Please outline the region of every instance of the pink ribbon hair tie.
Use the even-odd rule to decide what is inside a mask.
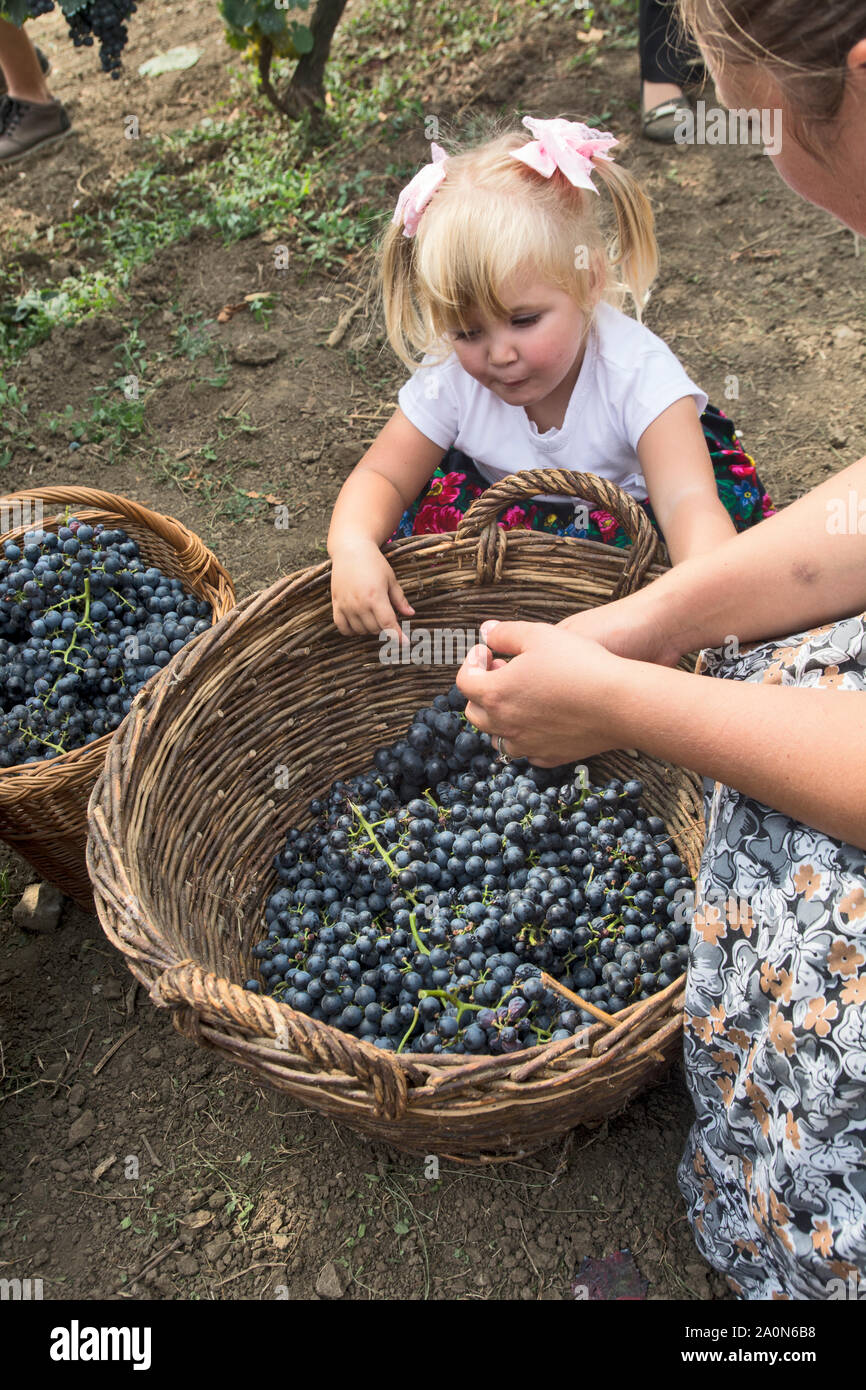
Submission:
[[[619,143],[611,133],[596,131],[579,122],[571,122],[560,118],[545,120],[524,117],[522,123],[537,137],[512,153],[512,157],[520,160],[545,177],[550,177],[558,167],[574,186],[598,192],[591,179],[594,159],[612,160],[606,150]],[[423,212],[446,175],[448,158],[446,150],[431,141],[432,161],[421,168],[400,193],[392,220],[393,225],[403,225],[403,236],[410,238],[415,236]]]
[[[545,177],[551,177],[555,168],[559,168],[574,186],[598,192],[592,181],[593,159],[602,159],[613,162],[607,150],[620,142],[610,133],[597,131],[579,122],[571,122],[560,118],[545,120],[524,117],[522,122],[537,138],[511,154],[513,158],[520,160]]]
[[[392,221],[396,225],[403,223],[403,236],[414,237],[422,214],[434,193],[446,175],[447,152],[434,142],[430,142],[434,161],[422,167],[400,193]]]

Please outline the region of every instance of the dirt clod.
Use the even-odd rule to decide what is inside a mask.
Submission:
[[[13,909],[12,915],[15,925],[29,933],[46,933],[54,931],[59,922],[63,906],[63,894],[52,884],[44,881],[28,885],[19,901]]]
[[[214,1263],[220,1259],[228,1249],[231,1242],[231,1236],[226,1232],[222,1232],[204,1245],[204,1253],[207,1259]]]
[[[858,345],[860,341],[861,334],[846,324],[841,324],[833,329],[832,336],[834,346],[838,348],[849,348]]]
[[[334,1263],[329,1261],[320,1272],[315,1285],[315,1291],[320,1298],[333,1300],[342,1298],[348,1286],[348,1274],[342,1266],[338,1267]]]
[[[87,1109],[70,1125],[67,1144],[70,1149],[90,1138],[96,1128],[96,1118],[93,1109]]]
[[[277,360],[283,350],[281,345],[263,338],[250,337],[242,340],[235,345],[232,354],[235,361],[243,365],[257,367],[269,365]]]

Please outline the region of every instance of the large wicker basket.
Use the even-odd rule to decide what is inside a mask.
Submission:
[[[242,988],[253,969],[250,948],[260,936],[263,908],[277,881],[272,862],[289,826],[309,819],[308,800],[369,764],[374,747],[401,734],[417,707],[452,684],[453,667],[381,664],[375,637],[343,638],[332,625],[328,562],[289,577],[246,600],[138,696],[123,728],[115,736],[90,804],[88,860],[100,922],[154,1002],[171,1010],[177,1030],[245,1066],[260,1080],[401,1150],[486,1162],[529,1152],[581,1122],[592,1122],[622,1109],[634,1094],[662,1076],[681,1044],[683,981],[591,1028],[588,1050],[577,1052],[571,1038],[512,1056],[395,1055]],[[652,527],[633,500],[596,477],[536,471],[507,478],[479,498],[455,535],[419,537],[390,546],[387,555],[416,613],[413,627],[475,627],[487,617],[552,621],[638,587],[663,572]],[[590,776],[642,777],[652,809],[664,818],[691,873],[697,871],[702,845],[700,785],[696,777],[649,758],[618,751],[590,761]],[[626,549],[499,528],[496,514],[519,497],[576,490],[618,516],[636,540]]]
[[[91,913],[95,908],[86,864],[87,804],[113,735],[105,735],[92,743],[49,760],[26,763],[0,771],[0,836],[39,872]],[[0,508],[7,516],[17,509],[24,522],[2,536],[3,541],[18,541],[31,526],[36,504],[42,504],[42,529],[54,530],[64,523],[63,512],[54,516],[54,508],[68,509],[82,519],[123,528],[138,545],[144,559],[170,577],[181,579],[185,588],[210,604],[216,620],[234,608],[235,597],[231,579],[208,548],[189,530],[173,518],[158,514],[130,499],[96,489],[70,486],[35,489],[0,498]]]

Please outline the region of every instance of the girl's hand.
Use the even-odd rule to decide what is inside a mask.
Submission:
[[[495,739],[502,736],[508,756],[528,758],[534,765],[550,767],[577,761],[620,746],[615,715],[617,692],[621,690],[621,661],[599,644],[552,625],[525,622],[485,623],[480,631],[488,645],[474,647],[458,673],[457,684],[467,698],[466,717],[475,726]],[[513,657],[511,661],[491,657],[492,651]]]
[[[406,598],[388,562],[373,542],[360,542],[350,547],[343,547],[333,561],[331,587],[334,623],[343,635],[375,633],[392,630],[401,638],[400,617],[412,616],[415,611]]]

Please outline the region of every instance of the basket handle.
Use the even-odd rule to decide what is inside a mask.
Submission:
[[[174,518],[153,511],[132,499],[89,487],[56,486],[25,490],[0,497],[0,507],[20,502],[41,501],[50,505],[79,507],[83,506],[129,518],[155,533],[178,552],[179,561],[195,580],[208,584],[217,591],[233,596],[229,576],[215,556],[196,535]]]
[[[406,1114],[408,1095],[407,1079],[398,1059],[270,998],[252,993],[208,971],[189,959],[164,970],[149,989],[154,1004],[172,1009],[177,1030],[196,1037],[203,1022],[219,1028],[228,1019],[241,1030],[276,1046],[277,1052],[299,1054],[308,1061],[330,1071],[353,1077],[371,1094],[377,1113],[397,1122]],[[239,1042],[237,1049],[242,1056],[245,1046]]]
[[[479,583],[496,583],[501,577],[506,549],[508,532],[497,524],[499,513],[509,505],[542,494],[557,494],[594,503],[611,514],[629,535],[633,544],[626,553],[626,564],[611,594],[611,600],[630,594],[641,586],[650,567],[664,553],[658,535],[644,510],[634,499],[615,484],[598,476],[565,470],[530,470],[511,474],[485,490],[464,516],[455,534],[456,541],[477,540],[476,560]]]

